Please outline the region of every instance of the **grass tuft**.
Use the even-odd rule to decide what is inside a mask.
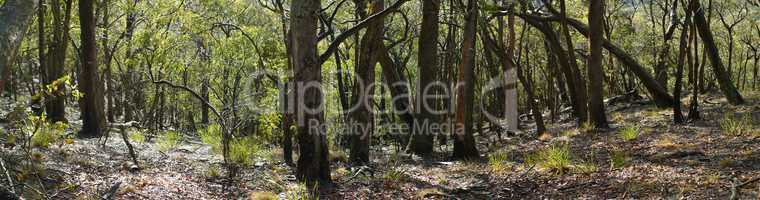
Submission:
[[[169,131],[165,131],[159,139],[158,138],[157,144],[159,148],[159,150],[164,151],[168,151],[173,149],[177,147],[181,144],[183,138],[181,134],[179,132],[170,130]]]
[[[538,151],[532,154],[529,154],[526,158],[526,163],[532,165],[536,165],[556,172],[562,175],[570,167],[571,163],[571,158],[570,147],[566,144],[561,145],[552,145]]]
[[[612,169],[618,169],[627,166],[628,162],[630,158],[627,152],[619,150],[614,150],[610,152],[610,165]]]
[[[250,193],[248,200],[278,200],[279,198],[277,195],[271,192],[267,191],[256,191],[258,192],[254,192]]]
[[[509,166],[505,163],[508,161],[508,153],[503,151],[498,151],[488,156],[488,164],[492,171],[498,173],[506,172],[507,170],[507,166]]]
[[[720,122],[720,126],[724,134],[730,136],[743,136],[747,135],[756,136],[760,135],[757,130],[753,130],[753,122],[752,117],[748,114],[743,115],[741,118],[734,118],[733,114],[727,113]]]
[[[632,141],[638,138],[640,134],[640,130],[638,127],[634,126],[626,126],[624,127],[618,131],[618,135],[622,140],[627,141]]]

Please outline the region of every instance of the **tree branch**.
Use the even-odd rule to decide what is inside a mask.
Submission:
[[[320,65],[329,59],[338,48],[340,44],[354,34],[359,32],[361,29],[365,28],[373,22],[384,17],[390,13],[397,9],[408,0],[398,0],[397,2],[382,11],[372,15],[368,17],[346,31],[337,36],[325,51],[319,57],[319,63]]]

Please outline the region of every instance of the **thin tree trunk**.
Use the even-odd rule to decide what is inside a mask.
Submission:
[[[686,54],[690,54],[689,47],[689,33],[691,14],[689,8],[685,8],[686,14],[685,23],[683,24],[682,31],[679,41],[679,52],[677,61],[676,66],[675,82],[673,94],[674,98],[677,102],[673,105],[674,115],[674,123],[679,124],[684,122],[684,117],[681,108],[681,96],[683,73],[683,65],[685,64]]]
[[[575,84],[571,86],[575,88],[575,95],[573,96],[576,100],[577,105],[575,111],[578,118],[578,124],[585,123],[588,119],[588,97],[586,89],[586,84],[583,78],[577,63],[576,60],[574,45],[569,30],[568,23],[568,19],[565,6],[565,0],[560,0],[560,16],[561,28],[567,50],[568,57],[567,61],[569,64],[571,73]],[[588,33],[584,33],[584,35],[588,35]]]
[[[461,52],[462,58],[459,68],[456,101],[457,101],[456,112],[456,131],[454,139],[454,147],[453,158],[458,159],[475,159],[479,158],[479,154],[475,144],[475,140],[473,134],[473,114],[475,74],[474,70],[475,64],[475,42],[477,33],[476,29],[478,16],[478,8],[476,0],[468,0],[468,10],[463,34],[464,35]]]

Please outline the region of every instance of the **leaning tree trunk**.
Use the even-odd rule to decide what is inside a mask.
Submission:
[[[692,5],[691,9],[694,13],[694,23],[706,49],[706,54],[708,55],[711,65],[719,84],[721,90],[724,94],[729,102],[734,105],[743,104],[745,101],[734,85],[729,74],[726,71],[721,60],[718,48],[715,43],[714,38],[704,15],[704,10],[702,10],[699,2],[695,1]]]
[[[104,105],[103,86],[99,78],[96,47],[96,39],[95,30],[96,26],[94,12],[94,4],[93,0],[80,0],[79,9],[81,32],[81,50],[82,70],[79,75],[79,85],[80,89],[85,95],[80,100],[80,106],[83,123],[79,136],[84,137],[97,137],[103,134],[106,128]]]
[[[455,126],[453,158],[458,159],[476,159],[480,156],[475,145],[475,140],[473,134],[473,119],[474,81],[475,75],[474,71],[475,61],[475,42],[478,13],[476,0],[468,0],[468,11],[463,34],[464,36],[462,46],[462,57],[459,68],[456,101],[456,121]]]
[[[690,54],[689,47],[689,33],[691,13],[688,7],[684,9],[686,10],[686,14],[685,23],[683,24],[682,31],[679,42],[679,52],[676,65],[676,73],[675,77],[676,79],[674,87],[673,95],[676,102],[673,106],[674,114],[674,123],[680,124],[684,122],[684,117],[682,112],[681,101],[681,96],[683,73],[683,65],[685,64],[686,54]]]
[[[579,69],[577,62],[576,63],[575,49],[568,25],[568,18],[565,5],[565,0],[560,0],[561,11],[560,16],[561,28],[562,34],[560,37],[565,39],[566,42],[568,58],[567,61],[570,67],[570,71],[574,80],[575,84],[570,86],[575,88],[575,93],[572,98],[576,98],[577,105],[574,109],[578,118],[579,125],[587,121],[588,119],[588,97],[586,89],[586,84]],[[588,36],[588,33],[584,33],[584,35]]]
[[[30,21],[35,12],[36,3],[28,0],[6,0],[0,9],[0,95],[4,89],[4,82],[8,79],[10,79],[10,71],[9,69],[14,59],[21,42],[24,38]]]
[[[293,65],[295,79],[294,84],[296,99],[295,105],[296,113],[296,120],[300,153],[297,165],[296,175],[299,180],[312,184],[318,182],[331,182],[328,158],[328,148],[326,134],[326,130],[324,126],[323,100],[321,92],[321,67],[317,53],[317,23],[320,6],[320,0],[301,0],[291,2],[291,19],[290,23]]]

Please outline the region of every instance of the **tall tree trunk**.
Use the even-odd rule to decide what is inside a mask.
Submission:
[[[506,130],[511,131],[517,131],[519,127],[518,97],[517,90],[518,77],[517,76],[518,72],[512,62],[514,54],[516,42],[515,21],[514,15],[509,15],[507,19],[508,43],[506,50],[506,58],[509,62],[501,62],[503,63],[505,83],[505,106],[504,117],[506,121]],[[503,39],[499,38],[499,42]]]
[[[589,79],[589,85],[588,89],[589,99],[589,112],[591,121],[598,128],[608,128],[603,99],[604,91],[603,84],[604,72],[602,64],[603,60],[603,52],[602,45],[604,36],[603,27],[604,6],[602,0],[591,0],[589,8],[589,17],[588,18],[590,31],[588,36],[589,40],[590,52],[588,60],[587,75]]]
[[[701,38],[706,49],[706,53],[710,59],[713,71],[718,81],[721,90],[731,104],[736,105],[743,104],[744,100],[743,98],[736,88],[731,80],[730,74],[727,73],[724,67],[720,57],[719,51],[715,43],[714,38],[704,15],[704,11],[701,7],[699,2],[695,1],[692,5],[691,9],[694,13],[694,22]]]
[[[4,82],[10,78],[10,68],[14,60],[17,50],[25,36],[30,19],[34,16],[36,8],[36,3],[28,0],[6,0],[0,8],[0,94],[2,93],[5,87]]]
[[[693,50],[693,55],[691,51],[687,55],[688,64],[693,75],[691,82],[692,88],[692,92],[687,119],[692,120],[696,120],[700,119],[699,106],[698,98],[701,85],[701,76],[702,71],[699,63],[699,59],[698,34],[695,27],[692,23],[693,19],[688,20],[692,20],[690,23],[691,25],[689,29],[690,34],[689,39],[692,45],[691,46]],[[693,2],[698,0],[690,0],[688,8],[690,13],[692,6]]]
[[[357,76],[357,82],[355,87],[360,89],[354,93],[354,101],[352,105],[358,105],[357,109],[352,110],[351,116],[352,120],[349,124],[357,123],[359,132],[352,135],[351,144],[350,158],[353,163],[360,164],[369,162],[369,153],[370,141],[374,127],[374,116],[373,112],[374,98],[375,67],[378,61],[378,55],[384,51],[382,40],[384,19],[374,20],[368,27],[360,42],[361,53],[359,57],[359,67],[355,69]],[[372,0],[371,9],[372,14],[378,13],[384,9],[383,0]],[[366,13],[362,18],[366,18]]]
[[[684,8],[686,12],[685,24],[683,22],[682,32],[680,36],[679,43],[679,52],[676,65],[675,83],[674,88],[673,95],[676,102],[673,106],[674,116],[674,123],[680,124],[684,122],[684,118],[681,107],[681,96],[683,73],[683,66],[685,63],[686,55],[690,53],[689,48],[689,33],[691,14],[688,7]]]
[[[422,20],[420,29],[419,44],[418,67],[419,82],[417,85],[417,103],[415,107],[418,113],[417,120],[413,127],[414,135],[410,151],[421,156],[429,156],[433,151],[433,133],[427,130],[429,123],[433,123],[433,117],[431,111],[433,105],[429,100],[429,94],[427,94],[425,89],[433,83],[433,77],[437,70],[438,64],[437,53],[438,27],[438,16],[440,5],[440,0],[422,0]]]
[[[291,5],[291,21],[290,25],[294,74],[295,81],[294,85],[297,96],[295,105],[297,117],[298,135],[300,154],[297,165],[296,175],[299,180],[312,184],[318,182],[331,182],[328,158],[328,150],[326,131],[324,127],[323,99],[321,91],[321,66],[318,60],[317,49],[317,24],[320,0],[303,0],[301,1],[293,1]]]
[[[475,73],[474,74],[475,60],[475,42],[477,34],[476,30],[478,15],[478,8],[476,0],[468,0],[468,10],[463,35],[463,40],[461,52],[462,57],[459,68],[456,101],[456,131],[454,137],[454,147],[453,158],[458,159],[478,159],[479,155],[473,134],[473,117]]]
[[[52,1],[51,9],[53,16],[53,40],[48,49],[48,60],[46,64],[46,72],[45,85],[50,84],[63,76],[64,76],[64,69],[69,40],[70,14],[72,7],[72,0],[67,0],[65,5],[61,5],[58,0]],[[65,114],[65,97],[60,95],[53,94],[46,102],[46,112],[51,121],[66,121]],[[64,85],[62,83],[57,89],[61,91],[65,89]]]
[[[577,105],[574,109],[578,118],[578,125],[588,120],[588,97],[586,89],[586,84],[583,78],[577,63],[576,60],[574,45],[569,31],[568,22],[568,18],[565,5],[565,0],[560,0],[560,13],[561,27],[562,33],[567,49],[568,58],[567,61],[569,64],[573,79],[574,79],[575,84],[571,86],[575,88],[575,95],[572,97],[577,99],[576,100]]]
[[[96,39],[95,30],[96,26],[94,12],[94,4],[93,0],[80,0],[79,11],[81,32],[82,66],[82,70],[79,75],[80,90],[86,94],[80,100],[80,106],[83,123],[82,129],[78,134],[82,137],[97,137],[103,134],[106,125],[104,105],[103,86],[99,77],[96,45]]]

